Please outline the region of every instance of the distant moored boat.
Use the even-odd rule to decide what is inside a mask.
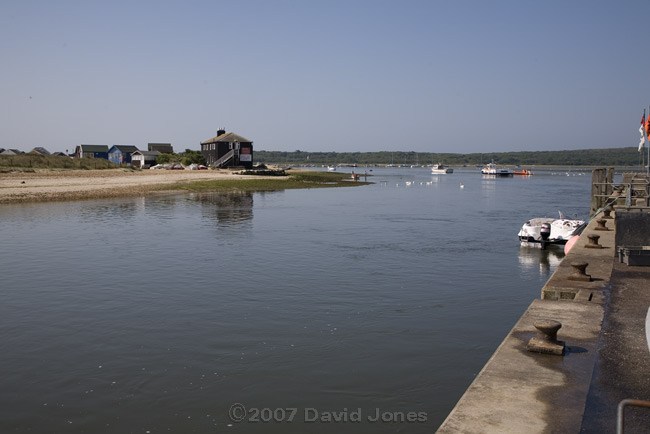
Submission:
[[[432,174],[446,174],[453,173],[453,169],[446,167],[443,164],[439,163],[435,165],[434,165],[431,170]]]
[[[481,172],[483,175],[500,176],[504,177],[509,176],[513,176],[513,171],[505,168],[501,169],[497,168],[496,164],[493,161],[481,169]]]

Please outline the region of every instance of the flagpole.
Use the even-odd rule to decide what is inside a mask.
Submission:
[[[644,144],[648,149],[647,148],[648,156],[648,161],[643,163],[642,171],[642,173],[644,168],[646,172],[647,175],[649,168],[650,170],[650,144],[648,141],[647,129],[645,127],[650,119],[647,119],[644,123],[644,127],[642,132],[644,133],[644,137],[645,139]],[[641,148],[642,159],[645,159],[645,156]],[[643,118],[645,119],[646,112],[644,107],[644,111]],[[649,105],[648,112],[648,116],[650,116],[650,107]]]
[[[646,134],[646,142],[645,144],[648,149],[648,162],[644,164],[646,175],[649,173],[648,170],[650,170],[650,143],[648,143],[648,137]],[[650,116],[650,106],[648,106],[648,116]],[[643,109],[643,116],[645,119],[645,109]],[[647,131],[644,125],[643,131]],[[647,121],[646,119],[646,123],[647,125]]]
[[[648,148],[649,154],[649,159],[650,157],[650,147],[648,143],[647,135],[645,126],[646,124],[646,111],[644,107],[644,111],[642,119],[642,127],[641,131],[642,137],[640,147],[640,151],[642,159],[642,172],[646,165],[645,160],[645,155],[644,155],[642,146],[646,146]],[[650,161],[648,161],[648,166],[650,166]]]

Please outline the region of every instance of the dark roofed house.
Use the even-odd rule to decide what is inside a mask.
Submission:
[[[162,154],[173,154],[173,148],[171,144],[167,143],[148,143],[148,151],[157,151],[161,153]]]
[[[54,156],[58,156],[67,157],[68,155],[66,153],[62,152],[55,152],[50,155]]]
[[[30,153],[32,153],[46,156],[51,154],[50,153],[50,152],[45,149],[46,148],[40,147],[34,147]]]
[[[226,133],[224,129],[217,130],[217,136],[214,137],[201,143],[201,153],[205,158],[208,165],[213,165],[217,167],[227,167],[242,166],[250,169],[253,165],[253,142],[232,132]]]
[[[99,158],[108,159],[108,145],[87,145],[83,144],[76,147],[75,152],[75,158]]]
[[[112,162],[118,164],[131,164],[132,153],[139,150],[136,146],[132,145],[113,145],[108,151],[108,159]]]
[[[146,168],[156,164],[156,159],[161,153],[157,151],[142,151],[138,150],[133,152],[131,158],[132,158],[131,163],[134,167]]]

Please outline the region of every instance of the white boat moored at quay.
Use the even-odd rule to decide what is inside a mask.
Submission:
[[[547,218],[534,218],[525,222],[518,234],[519,239],[522,246],[540,246],[544,248],[548,245],[563,245],[576,234],[585,222],[582,220],[574,220],[562,218],[557,219]]]

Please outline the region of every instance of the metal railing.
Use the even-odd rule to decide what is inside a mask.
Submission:
[[[633,198],[635,201],[642,198],[642,202],[644,202],[643,206],[649,206],[648,199],[650,196],[650,184],[645,176],[643,176],[643,179],[637,179],[633,178],[631,182],[625,184],[627,188],[626,193],[626,206],[636,206],[637,204],[632,202]]]
[[[593,169],[592,177],[591,200],[591,216],[611,202],[613,197],[617,196],[625,199],[625,207],[644,208],[650,207],[650,178],[644,173],[638,173],[634,174],[626,173],[623,176],[623,182],[617,185],[613,183],[614,168]]]
[[[228,162],[233,158],[234,158],[235,153],[234,149],[232,150],[231,150],[220,158],[214,163],[215,166],[220,168]]]
[[[616,434],[624,434],[624,426],[625,408],[629,406],[642,407],[646,408],[650,408],[650,401],[641,400],[633,399],[624,399],[618,404],[617,411],[617,423]]]

